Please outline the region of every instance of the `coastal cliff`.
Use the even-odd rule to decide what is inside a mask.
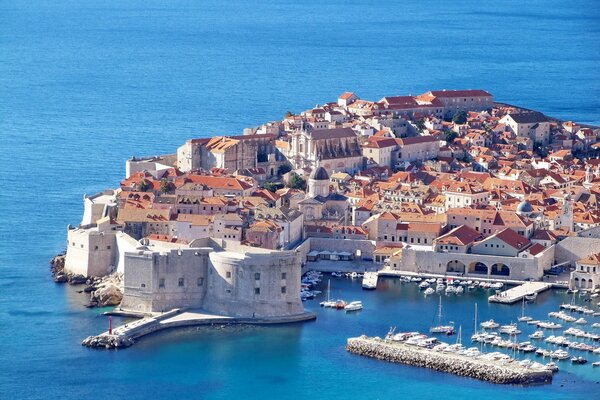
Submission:
[[[90,298],[87,307],[94,307],[115,306],[120,304],[123,296],[123,277],[121,273],[116,273],[103,277],[86,277],[82,275],[69,273],[65,271],[65,264],[66,254],[62,253],[53,257],[50,262],[50,268],[53,279],[56,283],[68,283],[72,285],[78,285],[85,284],[86,286],[83,292],[90,293]]]

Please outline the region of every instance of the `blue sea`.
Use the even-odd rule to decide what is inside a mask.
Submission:
[[[492,92],[497,100],[521,105],[557,117],[600,125],[600,2],[583,0],[481,1],[325,1],[100,1],[0,0],[0,280],[0,399],[167,398],[229,399],[237,398],[382,399],[496,398],[511,399],[600,399],[600,368],[564,366],[551,385],[528,387],[499,386],[416,368],[384,363],[349,355],[344,350],[345,338],[362,334],[384,335],[392,324],[404,330],[426,329],[435,313],[437,299],[424,299],[415,286],[384,279],[376,292],[364,292],[348,279],[331,282],[337,297],[364,300],[365,310],[353,315],[320,309],[315,301],[305,305],[318,313],[317,321],[300,325],[173,331],[150,337],[123,351],[93,351],[79,345],[84,337],[106,330],[107,322],[100,309],[88,310],[79,288],[54,284],[49,275],[48,259],[65,248],[66,225],[80,222],[83,196],[117,185],[124,173],[124,160],[131,156],[169,153],[188,138],[239,133],[246,128],[335,99],[342,91],[353,91],[363,98],[376,100],[386,95],[421,93],[430,89],[481,88]],[[509,322],[517,317],[520,308],[487,304],[484,292],[445,300],[446,312],[470,334],[475,301],[479,303],[482,317]],[[547,293],[529,311],[540,318],[565,299]]]

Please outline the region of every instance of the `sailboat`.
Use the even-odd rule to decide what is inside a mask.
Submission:
[[[452,335],[454,332],[454,325],[451,321],[449,325],[443,325],[442,322],[443,313],[442,312],[442,296],[439,297],[438,316],[438,325],[430,328],[430,333],[444,333],[448,335]]]
[[[320,306],[328,308],[335,308],[336,306],[336,302],[331,300],[330,297],[330,278],[328,281],[327,296],[327,300],[325,301],[320,302]]]
[[[474,330],[472,335],[471,338],[472,341],[479,341],[479,339],[481,336],[478,332],[477,318],[478,316],[477,303],[475,303],[474,323]]]
[[[522,312],[520,317],[518,317],[518,321],[521,322],[527,322],[533,320],[533,318],[525,315],[524,310],[525,312],[525,297],[523,298],[522,307]]]

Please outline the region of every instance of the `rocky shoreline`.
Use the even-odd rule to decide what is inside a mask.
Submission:
[[[73,274],[65,271],[65,264],[66,254],[62,253],[53,257],[50,262],[50,268],[53,279],[56,283],[68,283],[71,285],[87,285],[81,292],[90,293],[90,298],[87,307],[93,307],[116,306],[120,304],[123,296],[123,276],[119,273],[115,273],[102,277],[87,277],[83,275]]]
[[[365,336],[348,339],[346,350],[352,353],[391,362],[433,369],[439,371],[486,381],[498,384],[536,384],[550,382],[552,378],[552,372],[541,370],[529,370],[523,367],[494,364],[464,357],[443,354],[425,350],[402,344],[389,343],[377,338],[369,338]]]

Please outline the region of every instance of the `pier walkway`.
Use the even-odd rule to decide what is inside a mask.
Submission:
[[[112,348],[127,347],[135,343],[137,339],[155,332],[171,328],[210,325],[246,324],[253,325],[262,325],[292,323],[317,319],[313,312],[306,312],[301,314],[277,317],[247,318],[233,317],[209,313],[202,310],[189,310],[183,311],[179,309],[175,309],[168,312],[148,316],[134,322],[125,324],[112,330],[112,334],[107,331],[95,336],[90,336],[83,340],[82,344],[89,347],[106,348]]]
[[[552,287],[552,283],[538,282],[525,282],[525,283],[494,295],[488,297],[488,301],[493,302],[507,304],[512,304],[522,300],[526,294],[531,293],[535,293],[537,294],[546,290]]]

